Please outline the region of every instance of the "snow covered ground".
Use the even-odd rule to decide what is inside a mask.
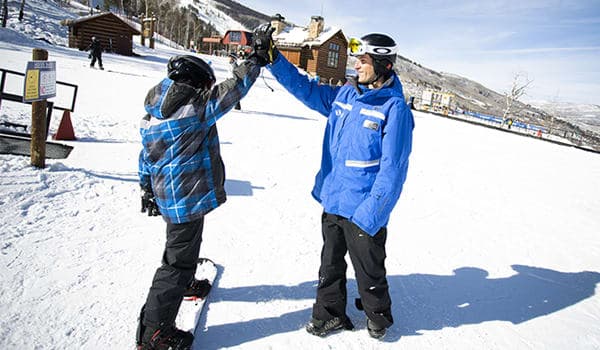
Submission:
[[[600,237],[600,155],[416,112],[414,146],[406,187],[389,223],[387,267],[396,322],[383,342],[368,338],[364,316],[350,304],[347,311],[358,329],[321,339],[307,334],[303,328],[313,304],[321,244],[319,206],[309,195],[319,162],[325,119],[297,102],[265,71],[242,103],[242,111],[227,115],[218,123],[227,176],[228,202],[207,216],[201,254],[219,263],[220,277],[197,329],[196,349],[600,349]],[[138,312],[161,257],[165,225],[161,218],[148,218],[139,212],[137,158],[140,147],[138,127],[146,91],[164,76],[166,60],[177,51],[158,45],[155,51],[135,46],[140,58],[104,54],[106,71],[90,70],[86,52],[36,42],[10,29],[0,30],[0,67],[23,72],[35,44],[49,50],[49,59],[57,62],[57,80],[80,85],[76,108],[71,116],[78,141],[66,142],[75,148],[66,160],[48,160],[45,170],[31,168],[28,157],[0,154],[0,349],[133,349]],[[30,107],[2,100],[0,119],[30,124]],[[211,62],[220,81],[229,75],[226,58],[201,56]],[[350,300],[358,295],[351,267],[348,286]],[[56,112],[49,132],[56,132],[61,113]],[[8,88],[22,90],[22,82],[11,81]]]

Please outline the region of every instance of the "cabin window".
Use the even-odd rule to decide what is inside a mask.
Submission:
[[[241,36],[241,32],[237,31],[234,31],[229,33],[230,38],[230,42],[235,43],[240,43],[242,40]]]
[[[339,45],[334,43],[330,43],[329,45],[329,49],[327,59],[327,66],[329,67],[336,68],[338,67],[340,46]]]

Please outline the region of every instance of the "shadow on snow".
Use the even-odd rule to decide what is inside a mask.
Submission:
[[[457,327],[489,321],[506,321],[517,324],[564,309],[594,295],[596,285],[600,280],[600,273],[587,271],[571,273],[521,265],[511,265],[516,274],[502,278],[488,278],[487,270],[471,267],[455,269],[453,275],[416,274],[387,276],[393,303],[392,310],[395,320],[386,337],[385,342],[395,342],[403,336],[420,335],[422,330],[439,330],[446,327]],[[208,344],[209,340],[198,334],[202,348],[214,348],[235,346],[275,334],[290,332],[303,328],[311,315],[311,309],[307,308],[278,316],[249,320],[236,323],[210,326],[204,331],[219,344]],[[238,302],[267,302],[275,300],[312,300],[315,295],[316,281],[308,281],[295,286],[269,285],[229,288],[215,288],[210,303],[231,301]],[[359,330],[366,328],[365,315],[351,306],[358,295],[355,280],[350,280],[348,284],[349,305],[346,310]]]
[[[259,186],[253,186],[250,181],[238,180],[225,180],[225,191],[228,196],[252,196],[255,189],[260,189],[264,190],[266,188]]]

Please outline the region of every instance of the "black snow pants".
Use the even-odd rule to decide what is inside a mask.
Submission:
[[[347,219],[341,216],[323,213],[322,218],[322,226],[323,244],[316,301],[313,307],[312,316],[317,319],[326,321],[334,317],[345,317],[347,300],[346,279],[346,273],[347,265],[345,259],[346,252],[348,252],[355,271],[358,289],[365,313],[376,325],[383,327],[389,327],[393,322],[391,311],[391,302],[384,263],[386,257],[385,246],[387,231],[384,226],[373,238]]]
[[[179,224],[167,224],[166,233],[167,237],[161,265],[156,271],[149,292],[144,309],[143,323],[147,328],[156,329],[164,325],[170,325],[174,324],[176,316],[182,301],[185,290],[193,278],[195,273],[201,244],[204,218],[187,223]]]
[[[92,54],[92,58],[90,63],[90,67],[94,67],[96,61],[97,59],[100,68],[104,68],[103,67],[102,61],[101,54]]]

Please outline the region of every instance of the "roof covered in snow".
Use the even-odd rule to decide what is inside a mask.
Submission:
[[[122,23],[124,27],[128,27],[135,36],[141,34],[139,30],[129,23],[117,15],[111,12],[103,12],[97,14],[89,15],[74,19],[68,19],[61,21],[61,25],[70,26],[78,26],[84,23],[88,22],[93,21],[100,18],[107,17],[113,18],[115,20],[119,23]]]
[[[287,25],[280,34],[272,35],[278,46],[301,47],[306,45],[311,46],[319,46],[326,42],[339,32],[342,30],[336,27],[325,27],[319,35],[315,38],[309,38],[309,28],[293,25]]]

